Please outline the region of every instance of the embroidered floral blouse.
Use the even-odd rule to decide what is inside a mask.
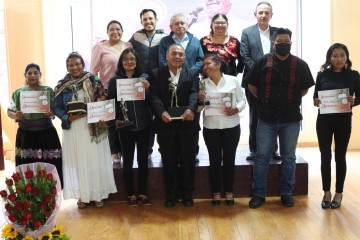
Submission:
[[[241,59],[240,50],[240,43],[238,39],[233,36],[229,36],[229,41],[223,44],[213,43],[211,35],[207,35],[209,36],[202,37],[200,41],[204,54],[216,54],[220,57],[227,63],[228,67],[227,74],[235,76],[243,71],[244,66]]]

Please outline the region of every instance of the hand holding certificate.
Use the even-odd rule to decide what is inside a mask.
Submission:
[[[130,101],[145,100],[145,90],[148,86],[149,85],[148,81],[147,81],[142,78],[130,78],[126,79],[117,79],[116,83],[117,89],[117,101],[122,101],[120,100],[126,101]]]
[[[101,121],[107,121],[115,119],[115,99],[112,99],[108,100],[96,102],[93,102],[87,103],[87,117],[88,123],[95,123]]]
[[[49,92],[47,91],[23,91],[21,92],[20,93],[20,109],[22,113],[45,113],[50,111],[50,101]]]
[[[215,92],[213,93],[207,93],[207,98],[209,101],[209,105],[205,106],[205,116],[213,116],[226,115],[231,115],[229,114],[231,113],[227,114],[225,110],[232,107],[233,95],[232,93],[227,93]]]
[[[343,113],[350,112],[350,102],[346,99],[349,95],[349,89],[347,88],[345,89],[340,89],[330,90],[320,91],[318,92],[318,96],[321,102],[319,105],[320,113],[321,114],[339,113]]]

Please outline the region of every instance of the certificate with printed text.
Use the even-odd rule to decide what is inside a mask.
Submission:
[[[122,101],[120,100],[126,101],[130,101],[145,100],[145,89],[142,84],[143,79],[141,78],[131,78],[127,79],[117,79],[116,83],[117,89],[117,101]]]
[[[21,92],[20,93],[20,110],[24,113],[42,113],[49,112],[50,108],[50,95],[48,91],[23,91]]]
[[[99,120],[106,121],[107,121],[115,119],[115,99],[111,99],[109,100],[87,103],[87,119],[88,123],[95,123],[101,121]]]
[[[215,93],[207,93],[206,95],[206,99],[209,100],[210,104],[205,106],[205,113],[204,111],[205,116],[214,116],[225,115],[223,110],[227,107],[232,107],[232,103],[233,95],[232,93],[225,93],[217,92]]]
[[[349,90],[350,89],[346,88],[344,89],[339,89],[331,90],[319,91],[318,94],[319,99],[321,100],[321,104],[320,105],[319,104],[320,114],[341,113],[351,112],[350,104],[347,100],[347,96],[349,96]]]

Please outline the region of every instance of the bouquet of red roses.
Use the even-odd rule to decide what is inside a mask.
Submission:
[[[37,237],[44,232],[49,232],[54,228],[57,212],[59,208],[61,200],[59,196],[61,189],[58,176],[57,171],[54,165],[45,163],[36,163],[32,164],[26,164],[18,166],[16,171],[10,178],[6,178],[6,189],[1,191],[0,194],[4,202],[5,215],[9,223],[22,235],[29,235],[35,237]]]

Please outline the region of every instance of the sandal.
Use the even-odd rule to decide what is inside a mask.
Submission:
[[[87,204],[81,201],[81,199],[79,199],[77,203],[78,208],[81,209],[86,208]]]
[[[100,208],[101,208],[105,205],[104,204],[103,200],[99,201],[95,201],[95,207]]]

